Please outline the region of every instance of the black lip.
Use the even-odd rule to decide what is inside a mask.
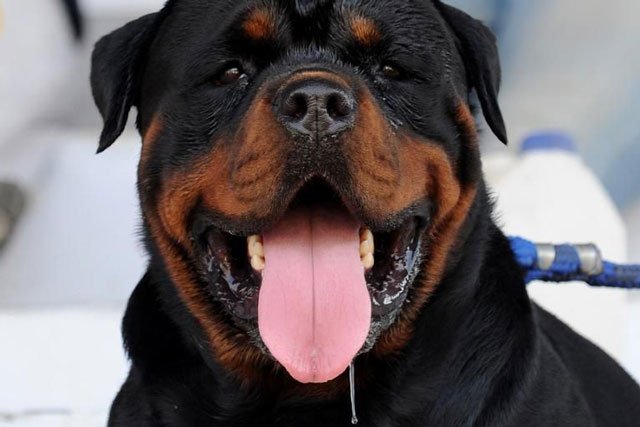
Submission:
[[[422,237],[429,223],[428,202],[405,209],[383,223],[383,227],[371,227],[367,224],[362,224],[373,231],[376,244],[374,267],[364,274],[372,303],[372,325],[365,349],[371,348],[380,334],[390,326],[403,306],[421,264],[421,249]],[[251,268],[246,250],[246,235],[260,233],[235,234],[216,226],[212,217],[200,212],[193,215],[192,230],[197,249],[196,261],[202,282],[214,300],[221,305],[233,321],[257,340],[261,347],[257,330],[257,312],[261,275]],[[303,204],[315,203],[330,204],[342,203],[339,195],[324,183],[314,182],[300,189],[288,208]]]
[[[373,268],[367,271],[365,275],[372,302],[372,316],[377,317],[385,316],[397,310],[402,306],[415,276],[416,262],[420,255],[420,248],[421,236],[424,230],[424,224],[417,216],[408,220],[398,229],[392,232],[374,233],[375,240],[377,244],[375,255],[376,262]]]
[[[200,274],[211,294],[233,315],[243,320],[254,320],[257,316],[257,305],[259,289],[261,284],[261,276],[250,267],[246,251],[246,238],[233,235],[212,227],[207,230],[200,239]],[[420,256],[421,235],[424,229],[422,221],[415,217],[409,219],[399,229],[389,232],[374,232],[377,247],[375,253],[376,265],[364,274],[372,301],[372,316],[377,317],[385,316],[401,308],[413,281]]]
[[[221,303],[229,313],[240,319],[245,321],[257,318],[257,309],[258,295],[261,278],[250,266],[247,258],[245,238],[234,236],[214,228],[210,228],[202,237],[205,249],[201,265],[201,275],[205,281],[207,288],[217,301]]]

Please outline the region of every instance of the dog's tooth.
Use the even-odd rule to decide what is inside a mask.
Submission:
[[[259,257],[264,258],[264,248],[263,243],[259,242],[256,242],[254,245],[254,253],[259,256]]]
[[[367,270],[371,269],[374,265],[374,257],[373,253],[369,253],[362,257],[361,256],[361,260],[363,267]]]
[[[264,258],[264,248],[263,243],[262,236],[257,235],[253,235],[248,237],[247,241],[248,251],[249,257],[257,256],[263,258]]]
[[[362,228],[359,233],[361,242],[368,239],[373,240],[373,234],[370,229],[366,228]]]
[[[250,262],[253,269],[259,272],[261,272],[265,267],[265,260],[264,258],[257,255],[253,255]]]
[[[360,252],[361,258],[364,258],[366,255],[374,253],[375,246],[374,245],[374,237],[372,232],[368,229],[364,229],[360,231]]]
[[[360,253],[361,257],[363,257],[369,254],[373,254],[374,252],[374,245],[373,241],[369,240],[360,243]]]

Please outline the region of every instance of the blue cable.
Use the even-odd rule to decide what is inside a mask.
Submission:
[[[512,249],[518,262],[525,272],[525,282],[529,283],[536,280],[551,282],[584,281],[591,286],[632,289],[640,289],[640,265],[623,265],[604,261],[598,249],[593,245],[573,245],[565,244],[561,245],[537,244],[519,237],[510,238]]]

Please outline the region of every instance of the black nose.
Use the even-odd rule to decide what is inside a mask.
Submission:
[[[314,81],[288,88],[281,94],[281,100],[276,106],[278,116],[287,129],[295,133],[314,138],[321,139],[335,135],[353,125],[355,109],[355,101],[353,96],[348,90],[338,87],[330,82]]]

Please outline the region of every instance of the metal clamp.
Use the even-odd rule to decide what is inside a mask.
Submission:
[[[581,273],[591,276],[600,275],[603,271],[603,261],[601,253],[595,244],[576,244],[574,247],[579,256]]]
[[[555,261],[556,255],[556,250],[554,245],[550,244],[535,244],[537,253],[537,268],[543,271],[547,271],[551,269]]]

